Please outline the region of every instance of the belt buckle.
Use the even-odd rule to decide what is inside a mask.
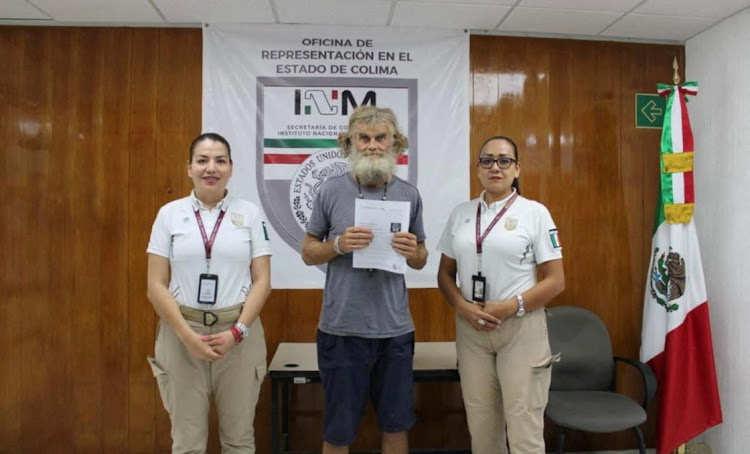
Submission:
[[[208,311],[204,311],[203,314],[203,322],[204,326],[212,326],[218,322],[219,318],[217,315],[212,312]],[[209,315],[213,317],[213,319],[210,323],[208,322],[207,317]]]

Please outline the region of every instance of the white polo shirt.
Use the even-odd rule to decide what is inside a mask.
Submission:
[[[207,210],[192,192],[190,196],[168,203],[161,208],[153,225],[147,253],[155,254],[169,259],[171,272],[169,289],[178,304],[205,310],[230,307],[244,302],[251,286],[250,264],[253,258],[271,254],[270,245],[260,209],[252,203],[228,195],[212,209]],[[199,275],[206,272],[218,275],[217,303],[213,305],[198,304]],[[206,232],[206,237],[210,238],[220,212],[226,211],[214,241],[211,252],[210,269],[207,271],[206,251],[195,213],[198,209]]]
[[[486,279],[487,301],[502,301],[529,289],[537,283],[536,264],[562,258],[561,247],[557,238],[557,229],[546,207],[539,203],[519,196],[482,242],[482,274]],[[481,235],[511,197],[487,205],[484,201],[484,191],[480,197],[457,206],[450,216],[438,244],[438,251],[456,261],[459,287],[464,298],[472,302],[472,276],[478,271],[478,256],[476,246],[476,225],[477,205],[481,203],[482,209],[480,219]]]

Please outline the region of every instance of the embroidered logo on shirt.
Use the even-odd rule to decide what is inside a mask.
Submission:
[[[556,229],[551,229],[549,230],[550,240],[554,248],[557,249],[561,247],[558,234],[558,230]]]
[[[238,227],[239,227],[243,226],[244,222],[244,218],[241,214],[235,213],[231,213],[231,220],[234,225]]]
[[[507,218],[505,221],[505,229],[511,231],[515,229],[517,227],[518,223],[518,219],[516,218]]]

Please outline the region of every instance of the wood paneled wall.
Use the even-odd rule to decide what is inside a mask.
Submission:
[[[5,298],[0,308],[0,453],[167,453],[170,447],[169,422],[145,359],[153,350],[156,316],[145,296],[146,246],[154,216],[162,204],[187,194],[191,186],[185,172],[188,144],[201,129],[201,30],[195,29],[76,28],[0,27],[0,119],[2,202],[1,238],[4,249],[0,290]],[[479,144],[489,135],[507,134],[520,144],[522,194],[547,204],[559,227],[564,248],[567,290],[552,303],[580,305],[598,312],[610,329],[616,355],[638,356],[642,301],[657,184],[659,130],[634,129],[634,92],[653,92],[655,83],[670,81],[672,56],[684,59],[683,47],[624,43],[471,36],[472,109],[471,156],[475,160]],[[419,384],[416,389],[419,422],[410,435],[413,447],[467,447],[469,439],[459,390],[456,384]],[[321,302],[320,290],[274,290],[262,316],[271,353],[281,341],[313,341]],[[419,341],[454,339],[453,315],[435,288],[409,291]],[[294,389],[293,448],[316,449],[320,446],[322,390],[316,385]],[[575,435],[569,447],[579,450],[634,447],[631,434]],[[270,451],[269,386],[265,382],[256,420],[258,452]],[[373,416],[368,413],[355,448],[374,449],[380,444]],[[622,389],[637,393],[638,385],[633,374],[622,372]],[[219,453],[215,432],[210,439],[210,453]],[[436,238],[427,240],[434,261]],[[480,193],[478,182],[472,181],[472,196]],[[653,440],[653,426],[646,433]]]
[[[482,140],[498,133],[513,138],[519,146],[521,169],[520,185],[522,194],[546,204],[561,232],[567,289],[552,303],[588,307],[602,318],[610,331],[615,355],[637,357],[639,353],[643,300],[658,183],[660,129],[635,129],[635,93],[655,93],[656,82],[671,82],[673,57],[684,69],[684,48],[680,46],[652,45],[626,43],[482,36],[471,36],[471,71],[473,94],[471,117],[471,159],[476,159]],[[613,435],[588,435],[573,433],[570,450],[592,450],[636,447],[632,431]],[[631,370],[625,369],[619,373],[620,389],[638,397],[641,389],[638,376]],[[646,440],[653,446],[655,406],[651,407]],[[547,427],[547,445],[554,446],[553,432]],[[481,189],[476,179],[472,184],[472,195],[479,194]]]

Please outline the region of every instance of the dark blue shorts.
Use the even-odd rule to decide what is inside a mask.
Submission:
[[[414,337],[412,332],[395,338],[375,339],[331,335],[318,330],[317,337],[317,352],[320,373],[325,393],[324,428],[323,438],[327,443],[337,446],[347,446],[353,443],[369,396],[376,411],[378,424],[383,432],[396,433],[409,430],[416,421],[413,405],[413,371]]]

